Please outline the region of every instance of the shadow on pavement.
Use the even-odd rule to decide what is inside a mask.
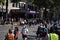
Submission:
[[[28,40],[35,40],[36,39],[36,35],[28,35]]]
[[[36,33],[38,31],[33,31],[33,34],[35,32]]]

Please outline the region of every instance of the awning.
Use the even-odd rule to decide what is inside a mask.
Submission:
[[[16,13],[26,13],[26,10],[18,9],[11,9],[11,11],[9,12]]]
[[[33,11],[31,10],[26,12],[29,14],[36,14],[40,12],[38,11]]]
[[[35,14],[37,12],[35,11],[28,11],[31,13]]]
[[[19,8],[13,7],[10,9],[21,9]]]

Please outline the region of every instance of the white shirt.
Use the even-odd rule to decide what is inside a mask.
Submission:
[[[27,28],[23,28],[22,31],[23,34],[28,34],[28,29]]]

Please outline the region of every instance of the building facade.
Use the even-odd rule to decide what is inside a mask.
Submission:
[[[40,12],[38,12],[39,10],[37,11],[38,10],[34,8],[37,8],[32,6],[33,5],[27,4],[26,6],[26,1],[21,2],[17,3],[12,3],[11,0],[8,0],[8,14],[10,18],[16,18],[17,19],[18,18],[19,20],[20,17],[25,18],[37,18],[41,17],[49,19],[53,19],[56,15],[55,13],[55,16],[53,12],[49,12],[49,9],[46,9],[46,10],[43,8],[45,12],[41,11],[40,9]],[[2,6],[0,4],[0,14],[1,12],[0,17],[2,18],[6,17],[5,18],[7,17],[2,15],[4,14],[5,16],[6,14],[6,0],[5,3],[3,7],[3,14],[2,13]],[[43,15],[36,14],[39,13]],[[47,13],[48,10],[49,13]],[[58,19],[58,14],[57,17]],[[28,5],[28,6],[27,7],[27,5]],[[29,5],[30,5],[30,6],[29,7]],[[34,12],[34,13],[33,14],[33,12]],[[48,17],[48,15],[49,15],[49,16]]]

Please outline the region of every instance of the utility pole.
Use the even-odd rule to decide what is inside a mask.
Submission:
[[[8,16],[7,18],[8,12],[8,0],[6,0],[6,22],[7,20]]]

